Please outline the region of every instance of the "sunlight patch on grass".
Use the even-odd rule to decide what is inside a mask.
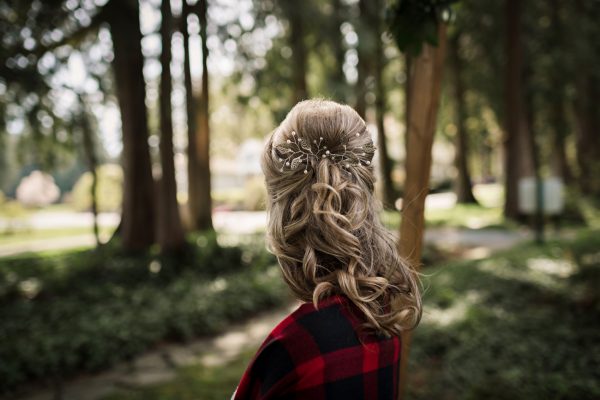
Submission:
[[[439,307],[431,306],[425,309],[423,316],[423,322],[427,324],[434,324],[440,327],[443,327],[460,322],[466,318],[468,310],[479,302],[481,298],[481,294],[475,290],[469,290],[460,298],[455,300],[450,307],[444,308],[443,309]]]
[[[477,184],[473,186],[473,193],[477,200],[483,207],[496,208],[502,207],[504,199],[504,185],[497,183],[492,184]]]
[[[575,273],[577,268],[574,262],[570,260],[562,259],[540,258],[532,258],[527,260],[527,267],[531,270],[557,276],[562,278],[566,278],[570,276]]]
[[[93,230],[90,226],[89,228],[64,228],[35,230],[27,230],[9,234],[0,234],[0,245],[7,245],[25,243],[35,240],[52,239],[89,234],[89,235],[93,234]],[[99,231],[101,237],[105,238],[110,237],[116,227],[100,226]]]
[[[478,229],[489,227],[503,227],[505,223],[502,213],[501,207],[484,207],[479,205],[467,204],[458,204],[453,207],[448,209],[426,209],[425,214],[425,218],[427,226],[448,226],[465,228]]]
[[[524,267],[515,266],[510,260],[499,257],[485,260],[478,263],[476,268],[483,272],[486,272],[498,278],[532,284],[554,290],[559,290],[567,283],[560,279],[556,279],[557,275],[562,278],[563,276],[556,273],[552,274],[548,273],[548,269],[561,270],[563,274],[566,267],[555,267],[563,263],[568,263],[571,261],[557,259],[543,258],[523,258]],[[554,263],[554,267],[548,267],[550,262]],[[542,263],[546,264],[542,267]]]

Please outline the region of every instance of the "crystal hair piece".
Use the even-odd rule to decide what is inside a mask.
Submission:
[[[280,170],[282,173],[285,167],[289,167],[290,170],[294,170],[304,163],[304,175],[308,172],[309,159],[313,158],[317,160],[328,158],[332,161],[340,165],[345,169],[355,165],[360,166],[361,164],[370,165],[371,161],[367,159],[368,153],[373,153],[376,147],[371,143],[359,147],[356,151],[348,148],[347,144],[343,145],[344,151],[341,153],[334,153],[327,149],[327,146],[323,145],[323,137],[319,137],[319,140],[314,139],[312,143],[298,136],[296,132],[291,131],[292,139],[286,139],[287,145],[279,145],[275,147],[283,157],[278,157],[278,161],[282,163]],[[360,137],[360,132],[355,135]]]

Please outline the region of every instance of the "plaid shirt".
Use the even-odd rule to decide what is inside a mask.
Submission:
[[[353,399],[396,399],[400,348],[400,341],[398,337],[389,338],[359,333],[359,326],[362,322],[359,318],[360,312],[345,296],[335,295],[320,302],[318,312],[311,303],[305,303],[287,317],[269,334],[248,366],[232,399],[236,400],[257,399],[308,399],[312,400]]]

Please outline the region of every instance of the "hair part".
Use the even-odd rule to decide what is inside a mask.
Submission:
[[[269,136],[261,162],[268,192],[267,207],[268,211],[267,248],[277,257],[285,281],[299,300],[317,304],[319,300],[333,294],[344,294],[360,309],[366,318],[365,326],[387,335],[399,335],[401,331],[414,328],[420,321],[422,307],[417,275],[411,265],[399,256],[395,236],[381,224],[378,214],[382,204],[374,195],[375,180],[373,165],[353,164],[345,168],[330,159],[308,158],[308,173],[303,173],[304,168],[280,170],[282,154],[278,153],[277,146],[286,142],[293,130],[310,142],[321,138],[332,152],[342,151],[345,144],[350,149],[369,148],[364,154],[371,161],[376,149],[363,119],[351,107],[326,100],[305,100],[293,107],[284,120]]]

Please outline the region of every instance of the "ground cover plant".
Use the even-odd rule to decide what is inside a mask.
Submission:
[[[213,235],[197,235],[189,239],[189,248],[185,256],[177,258],[163,257],[151,253],[137,254],[124,254],[108,246],[99,250],[71,251],[57,254],[8,258],[0,261],[0,392],[8,392],[29,381],[42,380],[54,383],[81,371],[96,371],[138,354],[164,340],[184,340],[223,331],[231,322],[286,301],[287,293],[280,279],[275,260],[259,245],[237,246],[220,246]]]
[[[415,333],[411,351],[410,375],[407,399],[485,399],[490,400],[573,399],[600,399],[600,296],[597,290],[600,284],[600,231],[581,232],[575,240],[553,241],[541,246],[529,243],[482,260],[453,262],[425,268],[423,272],[425,310],[423,322]],[[255,349],[250,349],[227,365],[212,368],[199,365],[182,368],[174,381],[145,388],[135,392],[124,390],[111,395],[105,400],[212,399],[226,398],[232,392]]]

